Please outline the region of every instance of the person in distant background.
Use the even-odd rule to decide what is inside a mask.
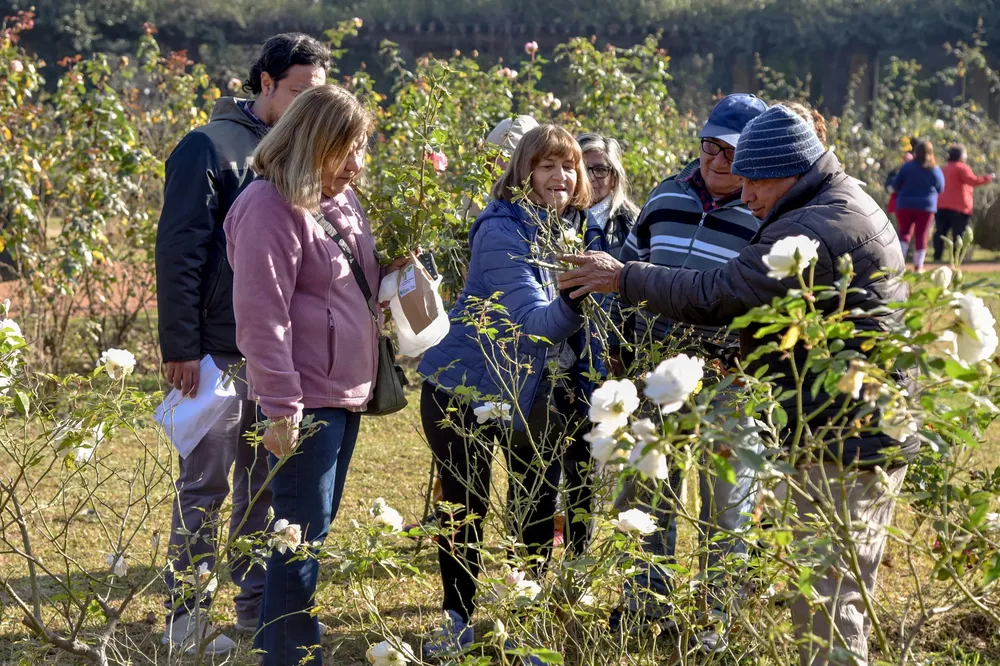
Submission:
[[[993,173],[977,177],[965,161],[967,156],[965,147],[956,143],[949,148],[947,165],[942,169],[945,181],[945,187],[939,199],[934,234],[934,262],[940,262],[943,257],[945,237],[950,231],[955,242],[963,235],[971,219],[974,207],[974,188],[993,182]]]
[[[509,161],[522,137],[529,131],[538,126],[538,122],[530,116],[522,115],[512,118],[505,118],[496,125],[486,137],[486,143],[499,149],[498,153],[486,164],[492,178],[498,178],[505,170]],[[484,211],[472,198],[464,194],[461,206],[462,219],[473,220]],[[490,199],[487,195],[485,203],[489,203]]]
[[[235,200],[254,179],[250,156],[299,93],[325,82],[330,52],[307,34],[289,33],[268,38],[252,66],[244,90],[254,95],[254,99],[219,98],[209,123],[186,134],[168,158],[165,169],[164,201],[155,244],[159,338],[168,383],[188,396],[198,393],[201,360],[208,354],[220,370],[238,369],[235,383],[238,396],[187,458],[180,458],[169,546],[172,565],[165,578],[171,596],[163,643],[193,653],[199,640],[216,633],[206,613],[194,613],[197,606],[209,607],[210,595],[197,599],[185,598],[184,570],[204,565],[213,567],[218,513],[230,493],[229,473],[234,468],[231,529],[247,535],[265,530],[272,491],[262,487],[268,473],[265,448],[252,446],[244,438],[257,421],[254,403],[248,399],[243,357],[237,345],[233,298],[233,272],[227,260],[224,221]],[[265,571],[238,558],[231,566],[231,574],[241,591],[235,597],[237,631],[253,631],[257,628]],[[220,633],[205,646],[207,654],[230,652],[237,643]],[[259,498],[246,515],[253,497]]]
[[[898,167],[892,170],[888,175],[885,182],[885,188],[890,193],[890,197],[886,209],[887,214],[895,214],[897,210],[897,193],[893,187],[893,183],[902,165],[913,160],[913,153],[909,151],[904,153],[902,164]]]
[[[897,193],[897,212],[899,237],[904,260],[912,238],[914,250],[913,264],[916,272],[922,272],[930,227],[937,210],[938,196],[945,188],[944,175],[935,158],[933,144],[929,141],[922,141],[915,146],[913,160],[903,165],[893,182],[893,188]]]

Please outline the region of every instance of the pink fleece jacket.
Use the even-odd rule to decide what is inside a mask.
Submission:
[[[259,180],[249,185],[234,203],[225,222],[228,256],[234,272],[234,303],[238,347],[247,359],[250,398],[258,400],[263,414],[269,418],[287,417],[294,422],[301,420],[303,409],[329,407],[363,409],[369,400],[376,371],[378,329],[350,267],[339,248],[307,212],[289,205],[270,182]],[[381,273],[369,224],[353,191],[349,190],[320,204],[326,218],[345,239],[361,263],[373,294],[377,294]]]

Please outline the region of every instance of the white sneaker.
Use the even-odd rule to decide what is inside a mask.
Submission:
[[[162,644],[171,645],[176,649],[183,649],[186,654],[195,654],[199,647],[198,642],[215,632],[215,627],[202,612],[200,630],[193,614],[187,614],[168,620],[166,629],[162,638]],[[223,654],[236,648],[237,644],[224,634],[219,634],[206,645],[203,653],[212,655]]]

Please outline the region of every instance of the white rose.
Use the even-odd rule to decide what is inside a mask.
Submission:
[[[526,576],[524,572],[518,569],[511,569],[506,571],[504,577],[504,583],[509,587],[515,587],[526,579]]]
[[[894,411],[884,413],[881,420],[881,427],[884,433],[896,441],[901,442],[911,437],[916,436],[919,430],[919,424],[906,410]]]
[[[931,273],[931,279],[934,285],[945,290],[949,289],[952,283],[954,275],[952,269],[948,266],[940,266]]]
[[[991,358],[996,350],[1000,340],[994,330],[979,330],[974,333],[964,332],[958,336],[957,345],[958,357],[967,363],[974,364]]]
[[[942,119],[936,119],[933,124],[934,128],[939,131],[944,130],[945,128],[945,121]]]
[[[367,659],[372,666],[402,666],[408,663],[417,661],[411,646],[405,642],[400,642],[398,648],[394,646],[387,641],[384,641],[369,648],[366,654]]]
[[[373,521],[377,525],[387,526],[394,532],[398,532],[402,530],[403,524],[403,519],[400,513],[388,505],[383,498],[377,498],[374,502],[369,514]]]
[[[274,534],[269,543],[270,546],[276,548],[282,555],[289,550],[294,551],[298,548],[302,541],[301,527],[297,524],[292,524],[286,519],[278,519],[274,525]]]
[[[537,583],[530,580],[523,580],[513,587],[511,591],[512,595],[515,599],[521,599],[531,601],[536,600],[542,593],[542,587]]]
[[[562,244],[567,246],[574,247],[578,246],[582,244],[582,239],[577,231],[571,228],[567,228],[562,230],[560,237]]]
[[[663,413],[677,412],[704,377],[704,361],[699,358],[682,354],[661,362],[653,372],[646,375],[645,395],[660,407]]]
[[[635,385],[628,379],[622,380],[607,380],[591,394],[591,405],[589,411],[589,417],[592,422],[598,424],[603,424],[610,428],[616,429],[626,425],[629,417],[639,406],[638,394]]]
[[[128,570],[128,566],[123,556],[117,556],[113,554],[108,554],[105,559],[107,566],[111,568],[114,575],[120,577],[126,577]]]
[[[618,458],[624,458],[627,454],[623,440],[632,440],[628,435],[618,436],[618,429],[608,427],[603,424],[599,424],[589,432],[583,435],[583,439],[591,444],[591,454],[593,459],[603,467],[608,466],[611,461]]]
[[[933,357],[958,359],[958,337],[954,331],[947,330],[942,332],[936,341],[926,345],[926,350],[929,355]]]
[[[852,361],[847,372],[842,376],[837,385],[837,389],[842,393],[849,394],[855,399],[859,399],[864,384],[865,374],[862,370],[861,364],[856,361]]]
[[[646,535],[653,533],[657,528],[654,520],[649,514],[645,513],[638,509],[631,509],[627,511],[619,513],[617,519],[610,521],[619,531],[626,533],[638,533]]]
[[[659,430],[650,418],[644,418],[633,423],[632,428],[632,434],[637,442],[650,443],[657,441],[661,438],[661,434]]]
[[[92,459],[98,445],[102,443],[110,431],[106,424],[100,423],[93,427],[77,446],[58,450],[58,457],[72,460],[78,465],[82,465]],[[70,435],[79,431],[83,424],[82,420],[76,421],[62,421],[52,432],[52,444],[58,449],[64,440]]]
[[[1000,513],[991,512],[986,514],[985,523],[983,527],[984,530],[993,531],[1000,531]]]
[[[109,349],[103,353],[99,362],[99,367],[102,367],[113,380],[120,380],[132,373],[135,367],[136,360],[133,354],[127,350],[113,349]]]
[[[477,423],[481,425],[485,424],[492,420],[512,421],[511,410],[512,408],[510,404],[506,403],[486,402],[481,406],[472,410],[477,418]]]
[[[218,578],[212,575],[210,567],[207,563],[202,562],[191,576],[188,577],[188,581],[191,585],[201,589],[204,592],[211,593],[215,592],[218,586]]]
[[[958,311],[958,315],[962,328],[958,335],[957,342],[957,349],[958,357],[966,363],[973,364],[989,359],[995,351],[1000,341],[995,330],[996,321],[991,312],[980,297],[958,293],[953,300],[953,304]]]
[[[15,338],[18,342],[23,341],[23,337],[22,332],[17,322],[11,319],[0,320],[0,331],[8,338]]]
[[[644,453],[644,450],[648,445],[640,441],[633,449],[630,455],[629,461],[633,468],[640,472],[647,478],[664,480],[668,478],[669,474],[669,469],[667,457],[658,447],[654,446]]]
[[[769,267],[768,277],[779,279],[796,276],[804,271],[811,262],[818,259],[818,253],[819,241],[811,239],[803,235],[782,238],[772,245],[770,252],[763,257],[763,261]]]

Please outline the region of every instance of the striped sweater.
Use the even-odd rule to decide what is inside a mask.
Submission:
[[[675,268],[707,270],[722,266],[751,243],[761,224],[738,198],[706,213],[700,195],[691,179],[700,166],[699,160],[694,160],[678,174],[663,181],[648,198],[619,258],[622,262],[639,261]],[[692,337],[692,343],[703,344],[709,352],[723,351],[727,353],[738,348],[738,336],[728,334],[726,327],[692,326],[681,324],[643,312],[636,317],[636,339],[643,342],[650,328],[655,339],[662,340],[669,335]]]

